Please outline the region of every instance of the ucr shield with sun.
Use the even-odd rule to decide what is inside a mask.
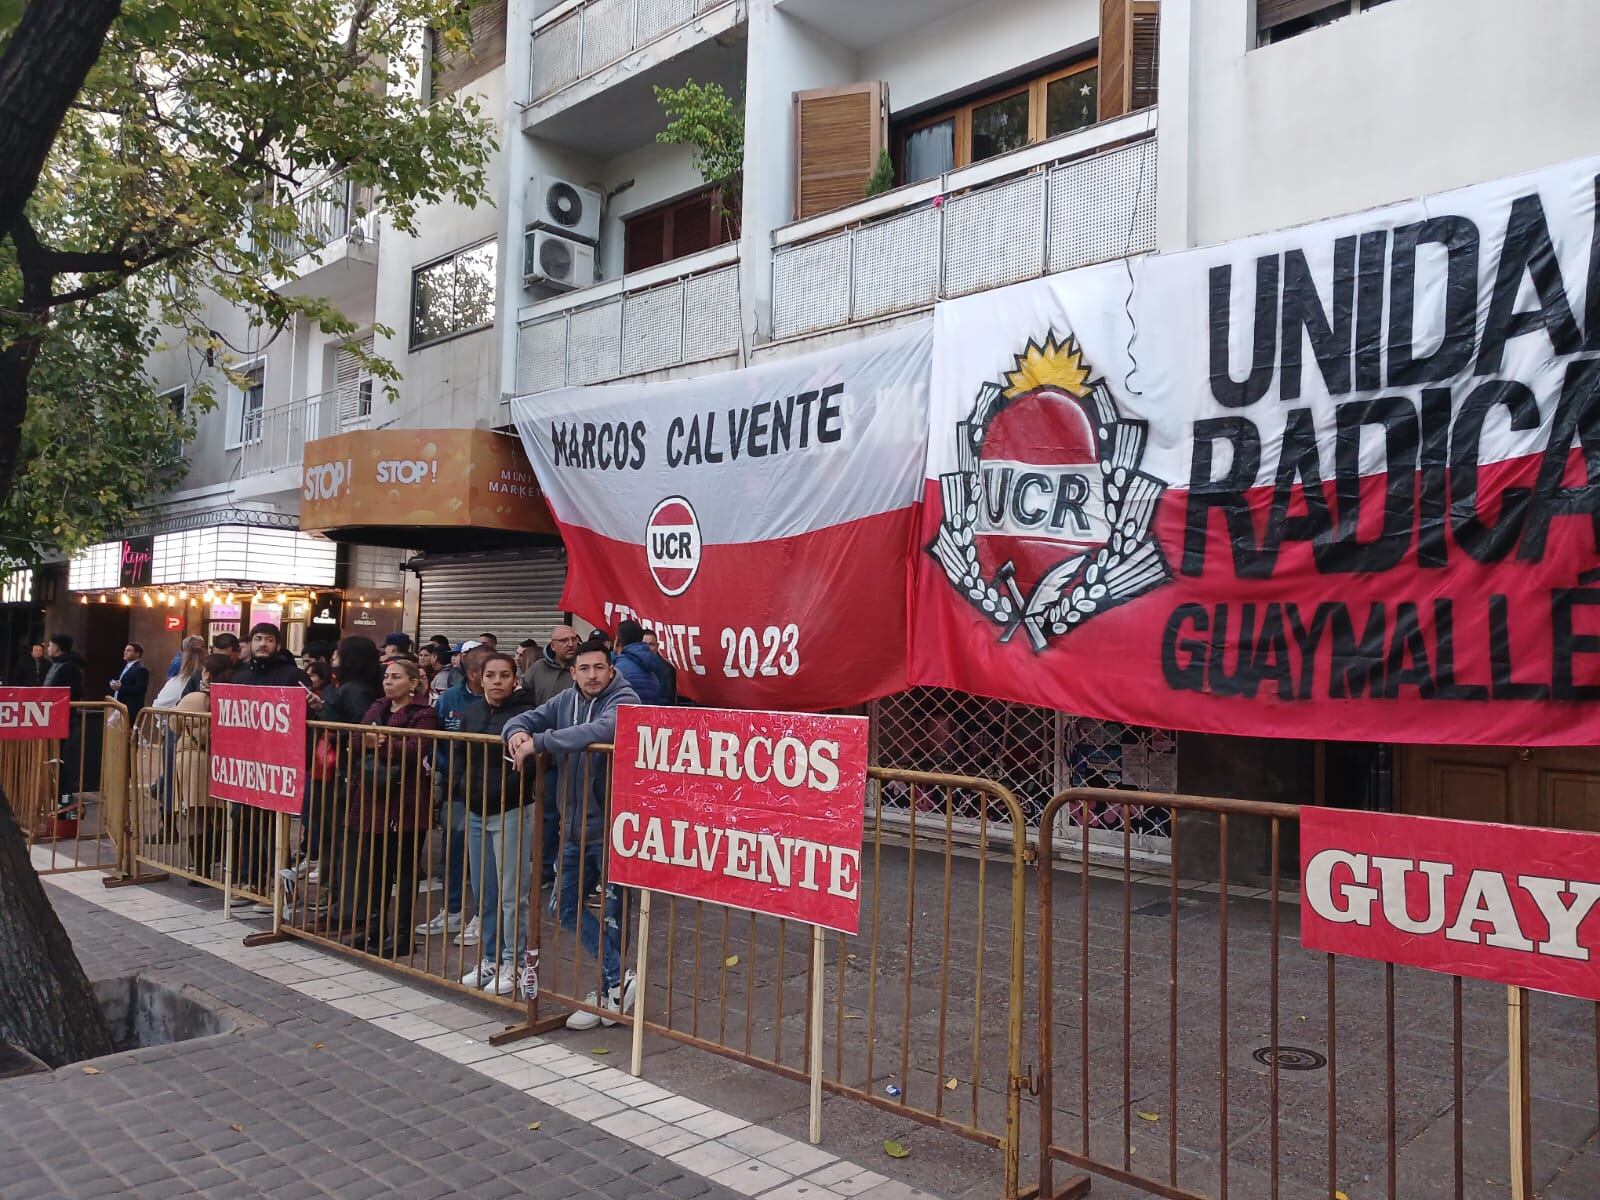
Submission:
[[[983,384],[968,419],[957,426],[957,471],[940,477],[943,520],[929,549],[953,585],[973,607],[1002,629],[1002,642],[1024,629],[1035,651],[1092,616],[1165,583],[1172,573],[1150,530],[1164,484],[1139,469],[1146,441],[1146,423],[1123,418],[1103,378],[1096,379],[1071,334],[1059,340],[1053,330],[1041,344],[1031,341],[1001,381]]]

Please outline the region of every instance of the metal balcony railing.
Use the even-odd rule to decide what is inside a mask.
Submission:
[[[305,442],[366,426],[370,420],[374,385],[369,378],[347,382],[333,389],[282,405],[244,414],[240,477],[248,478],[302,465]]]
[[[782,339],[927,308],[935,302],[1154,249],[1156,216],[1156,113],[1152,109],[1019,150],[776,231],[772,266],[773,336]]]
[[[341,172],[297,193],[291,201],[296,211],[299,228],[296,234],[274,233],[273,247],[290,258],[297,258],[320,249],[357,230],[360,236],[371,239],[376,237],[376,223],[363,219],[374,210],[376,197],[373,187],[356,184]]]
[[[522,394],[607,381],[734,354],[740,349],[741,335],[738,246],[726,245],[543,304],[518,325],[516,392]]]
[[[585,0],[575,8],[536,28],[533,34],[530,98],[535,101],[545,98],[709,12],[733,4],[737,0]]]

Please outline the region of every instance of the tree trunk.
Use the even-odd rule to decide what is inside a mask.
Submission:
[[[31,862],[25,838],[6,797],[0,793],[0,1040],[19,1045],[53,1067],[113,1052],[114,1047],[101,1010],[70,941]]]
[[[0,230],[10,229],[34,191],[37,179],[64,116],[97,59],[110,26],[120,12],[121,0],[31,0],[25,7],[0,59],[0,162],[7,164],[0,174]]]

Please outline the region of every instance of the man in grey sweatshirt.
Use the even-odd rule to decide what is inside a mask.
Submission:
[[[620,957],[622,908],[619,888],[605,886],[603,925],[581,904],[584,896],[601,882],[609,832],[606,827],[607,755],[588,751],[591,746],[614,741],[617,706],[639,703],[636,693],[616,672],[603,645],[589,642],[580,648],[570,664],[575,686],[552,697],[533,710],[509,719],[503,734],[509,755],[526,771],[538,753],[551,754],[554,768],[547,793],[558,805],[563,837],[557,880],[558,919],[565,930],[577,930],[584,950],[600,958],[603,999],[590,992],[588,1004],[621,1014],[631,1010],[636,984],[633,972],[622,975]],[[616,1020],[579,1009],[568,1018],[568,1028],[589,1029],[601,1024],[614,1025]]]

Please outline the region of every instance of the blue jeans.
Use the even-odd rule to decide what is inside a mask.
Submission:
[[[559,923],[570,932],[577,926],[581,909],[581,927],[579,935],[583,949],[592,955],[600,955],[603,990],[608,991],[620,983],[621,903],[620,889],[608,883],[605,889],[604,916],[604,948],[601,952],[601,923],[583,903],[583,897],[599,885],[602,875],[603,838],[596,838],[582,848],[570,837],[563,849],[559,878]]]
[[[490,960],[508,960],[519,964],[526,945],[528,904],[533,856],[533,810],[530,805],[485,817],[475,811],[467,813],[467,847],[474,888],[478,895],[482,920],[482,958]]]
[[[444,838],[444,867],[446,882],[446,912],[461,913],[467,870],[467,817],[465,806],[459,802],[451,802],[445,805],[441,814]]]

